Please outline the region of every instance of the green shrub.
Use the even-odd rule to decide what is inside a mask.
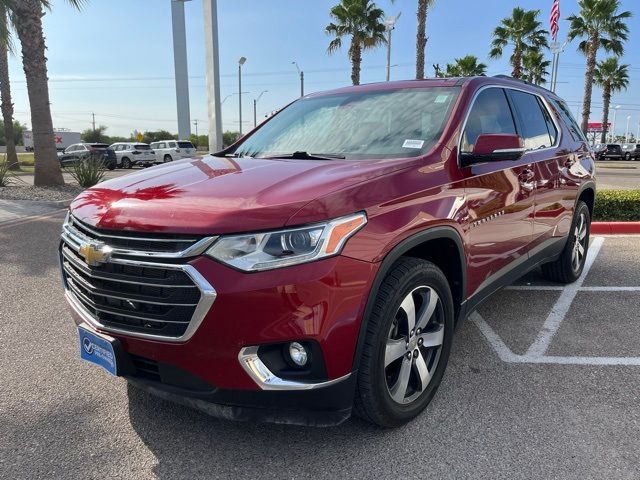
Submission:
[[[1,162],[0,163],[0,187],[4,187],[8,185],[10,181],[10,175],[8,162],[4,161],[3,161]]]
[[[106,173],[106,166],[104,161],[101,158],[91,157],[72,164],[67,170],[75,181],[83,188],[89,188],[102,181]]]
[[[594,213],[593,221],[640,221],[640,190],[604,190],[597,192]]]

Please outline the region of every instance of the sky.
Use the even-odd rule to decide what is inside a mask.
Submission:
[[[55,127],[80,131],[90,127],[94,112],[97,125],[108,126],[107,134],[128,136],[131,132],[162,129],[177,132],[170,0],[89,0],[79,12],[62,0],[52,0],[52,10],[44,16],[53,121]],[[257,106],[258,119],[293,100],[299,95],[299,78],[293,60],[305,71],[305,93],[326,90],[350,84],[350,66],[346,47],[331,56],[326,53],[329,40],[323,30],[330,21],[329,10],[338,0],[218,0],[221,83],[221,98],[237,92],[237,61],[242,56],[247,58],[243,70],[243,131],[253,126],[253,100],[266,90]],[[508,53],[498,60],[488,59],[492,31],[514,6],[541,10],[540,19],[547,30],[551,0],[437,0],[427,19],[428,41],[426,55],[427,75],[433,76],[432,64],[445,64],[468,54],[475,54],[488,66],[488,75],[509,74]],[[208,132],[202,0],[192,0],[185,3],[187,33],[191,118],[198,121],[198,133]],[[617,133],[625,134],[627,117],[630,116],[630,131],[635,133],[640,123],[640,0],[621,0],[622,8],[635,14],[628,24],[631,31],[622,62],[629,65],[630,84],[628,90],[614,95],[612,105],[620,105],[617,115]],[[389,15],[402,14],[393,33],[391,80],[409,79],[415,76],[416,0],[377,0],[377,4]],[[561,56],[557,93],[566,100],[576,116],[582,101],[585,59],[573,41]],[[20,54],[10,58],[10,74],[17,120],[30,125],[28,100]],[[386,47],[364,53],[361,83],[385,80]],[[238,130],[238,94],[225,99],[222,110],[224,130]],[[577,0],[561,0],[560,40],[566,38],[568,27],[567,16],[578,11]],[[591,120],[600,122],[602,115],[601,91],[595,87]],[[607,53],[600,51],[598,59],[604,59]]]

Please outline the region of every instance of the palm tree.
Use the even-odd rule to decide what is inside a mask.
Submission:
[[[601,139],[601,143],[606,143],[607,132],[608,128],[608,117],[611,98],[612,94],[619,91],[624,90],[628,87],[629,82],[628,71],[628,65],[619,65],[617,57],[610,57],[598,63],[594,72],[594,82],[602,88],[603,102],[603,117],[602,121],[603,129]]]
[[[425,73],[425,51],[428,38],[426,35],[426,23],[428,10],[435,2],[435,0],[418,0],[417,21],[416,50],[416,79],[424,79]]]
[[[20,41],[23,60],[23,66],[27,82],[27,89],[29,100],[34,144],[35,160],[35,169],[34,186],[51,186],[64,184],[55,146],[48,88],[48,81],[45,51],[46,47],[42,24],[42,18],[45,14],[44,9],[50,9],[50,0],[0,0],[8,8],[13,25]],[[85,0],[66,0],[78,9],[82,6]]]
[[[367,50],[386,43],[384,19],[384,12],[369,0],[341,0],[339,4],[333,7],[329,13],[333,20],[326,28],[326,33],[335,37],[329,44],[327,53],[331,54],[340,49],[344,37],[350,38],[350,45],[348,53],[352,66],[351,78],[353,85],[359,85],[363,49]]]
[[[570,41],[576,38],[582,38],[578,48],[586,57],[585,83],[581,127],[586,133],[591,109],[592,86],[596,67],[597,53],[600,47],[620,57],[624,53],[623,42],[627,40],[628,28],[624,20],[633,16],[628,10],[618,14],[619,0],[579,0],[580,11],[578,15],[572,15],[566,19],[570,21],[570,29],[568,37]]]
[[[513,9],[511,17],[503,18],[500,24],[494,31],[490,54],[490,58],[500,58],[503,54],[504,48],[509,45],[513,45],[513,52],[510,58],[510,63],[512,67],[512,76],[515,78],[521,78],[523,57],[530,51],[538,51],[542,48],[548,46],[547,41],[548,32],[541,28],[541,23],[537,20],[540,10],[525,10],[519,7]]]
[[[546,83],[545,77],[550,73],[547,70],[551,63],[550,61],[545,59],[543,53],[538,51],[529,51],[523,56],[522,63],[522,67],[523,79],[530,82],[538,85],[542,85]]]
[[[19,170],[19,165],[16,150],[13,123],[13,106],[9,81],[8,60],[9,53],[12,51],[12,47],[7,18],[7,12],[4,5],[0,4],[0,91],[1,103],[0,108],[2,112],[6,145],[6,161],[10,170]]]
[[[467,55],[464,57],[454,59],[455,63],[446,65],[446,71],[442,70],[439,64],[433,65],[435,72],[435,76],[440,78],[451,77],[461,77],[482,76],[486,75],[487,66],[484,64],[479,62],[477,57],[473,55]]]

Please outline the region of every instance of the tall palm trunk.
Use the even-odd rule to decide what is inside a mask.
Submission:
[[[588,48],[584,90],[584,94],[581,127],[582,131],[586,134],[588,129],[588,125],[591,109],[592,90],[596,64],[596,56],[599,45],[599,37],[597,33],[591,36]]]
[[[522,75],[522,52],[519,47],[515,47],[512,59],[512,77],[515,78],[520,79]]]
[[[51,186],[65,184],[62,175],[56,152],[49,98],[47,69],[45,53],[46,49],[42,26],[42,18],[44,14],[41,0],[15,0],[14,13],[14,23],[22,48],[23,66],[26,77],[31,116],[35,157],[35,172],[34,185],[39,186]]]
[[[6,143],[6,160],[10,170],[19,170],[19,165],[16,150],[13,125],[13,107],[9,80],[8,61],[8,42],[0,40],[0,92],[1,104],[0,108],[2,112],[4,127],[4,131]],[[6,22],[6,17],[0,18],[0,22]]]
[[[601,138],[601,143],[607,143],[608,124],[610,103],[611,97],[611,89],[609,85],[605,85],[603,89],[603,118],[602,120],[603,124],[603,128]]]
[[[355,38],[352,38],[351,45],[349,51],[349,55],[352,65],[352,70],[351,77],[353,85],[360,85],[360,76],[362,57],[362,49],[361,45],[357,42]]]
[[[418,0],[418,6],[417,17],[418,23],[417,27],[416,48],[416,79],[424,79],[425,75],[425,50],[427,42],[426,31],[426,27],[427,11],[429,3],[429,0]]]

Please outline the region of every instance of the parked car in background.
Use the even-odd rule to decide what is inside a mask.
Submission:
[[[369,421],[389,427],[406,423],[427,408],[443,377],[457,326],[489,296],[539,265],[547,278],[566,285],[581,277],[589,247],[590,221],[595,199],[595,167],[588,143],[565,102],[549,90],[513,79],[477,77],[377,83],[312,94],[296,100],[234,145],[218,153],[110,180],[107,189],[89,188],[73,201],[63,227],[60,255],[65,294],[78,327],[81,357],[127,379],[133,386],[228,419],[264,420],[293,424],[330,425],[345,421],[354,412]]]
[[[625,160],[636,160],[640,159],[640,144],[632,143],[622,144],[622,149]]]
[[[63,151],[70,146],[77,143],[81,143],[81,135],[79,132],[75,132],[64,130],[54,130],[54,141],[58,152]],[[33,151],[33,132],[28,130],[23,132],[23,143],[26,151],[28,152]]]
[[[62,152],[58,154],[58,156],[61,166],[66,166],[71,165],[79,161],[91,158],[103,160],[107,169],[114,170],[117,165],[117,158],[114,151],[106,144],[98,143],[78,143],[68,147]]]
[[[624,157],[624,153],[621,144],[607,144],[606,149],[601,155],[601,159],[607,159],[622,160]]]
[[[114,151],[117,158],[117,166],[120,168],[130,169],[133,165],[146,166],[150,166],[156,163],[156,158],[155,153],[148,144],[132,142],[119,142],[111,145],[110,148]]]
[[[595,144],[591,149],[596,159],[599,160],[603,157],[602,156],[607,149],[607,145],[606,144],[598,143],[600,144]]]
[[[196,149],[190,141],[164,140],[165,141],[152,142],[149,147],[155,151],[156,161],[158,163],[164,163],[191,157],[196,154]]]

